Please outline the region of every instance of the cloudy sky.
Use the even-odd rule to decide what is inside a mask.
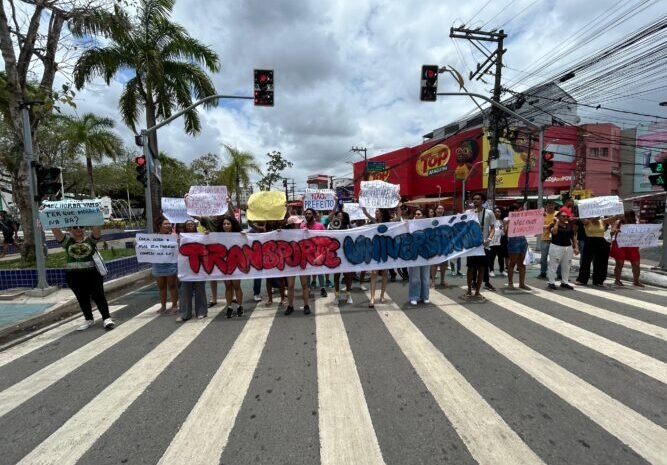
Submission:
[[[367,146],[370,156],[422,142],[422,135],[452,121],[476,108],[468,98],[441,98],[435,103],[421,103],[418,96],[421,64],[450,65],[465,75],[484,57],[466,41],[449,39],[450,26],[481,27],[485,30],[503,27],[508,36],[504,61],[503,84],[519,91],[550,78],[578,60],[628,35],[665,13],[664,0],[493,0],[424,0],[417,2],[393,0],[233,0],[177,0],[173,19],[187,28],[193,36],[214,48],[221,58],[222,70],[212,77],[219,93],[251,96],[253,68],[275,69],[275,108],[254,107],[251,102],[230,100],[202,114],[203,132],[196,138],[186,136],[181,124],[174,123],[159,132],[160,149],[186,162],[208,152],[224,155],[223,143],[252,152],[262,164],[268,151],[279,150],[295,165],[286,174],[304,188],[307,175],[319,173],[340,177],[351,176],[351,164],[360,156],[349,151],[352,146]],[[79,112],[92,111],[118,118],[121,135],[132,145],[132,133],[122,126],[116,107],[124,81],[119,75],[110,87],[97,83],[82,91],[77,98]],[[659,89],[634,98],[594,99],[603,105],[667,116],[667,108],[657,106],[655,102],[667,100],[664,90]],[[481,81],[466,82],[469,91],[490,95],[493,77]],[[439,91],[458,91],[458,84],[448,75],[442,74],[439,83]],[[591,109],[582,116],[589,121],[601,117]],[[615,119],[616,123],[627,126],[636,121]],[[542,62],[531,77],[524,73]]]

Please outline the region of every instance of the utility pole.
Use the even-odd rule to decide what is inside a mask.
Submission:
[[[506,51],[503,47],[503,41],[507,36],[503,30],[486,32],[478,30],[472,30],[462,27],[450,29],[450,38],[457,39],[467,39],[487,58],[482,64],[478,63],[475,72],[470,72],[469,79],[480,80],[495,64],[495,80],[492,98],[496,103],[500,103],[501,87],[502,59],[503,55]],[[502,112],[494,105],[491,109],[489,125],[489,168],[487,196],[490,204],[495,205],[496,175],[496,165],[493,161],[498,159],[499,154],[498,147],[501,128],[501,118]],[[493,42],[497,44],[496,50],[492,52],[485,47],[483,42]]]
[[[366,147],[359,147],[353,146],[350,151],[353,152],[359,153],[363,152],[364,156],[364,162],[363,181],[367,181],[369,176],[368,173],[367,149]]]

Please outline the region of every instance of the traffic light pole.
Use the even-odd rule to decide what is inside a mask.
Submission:
[[[542,179],[543,160],[544,140],[544,126],[541,126],[539,132],[539,137],[538,160],[537,172],[538,174],[538,193],[537,208],[539,209],[543,207],[543,185],[544,183]]]
[[[143,147],[143,153],[146,161],[147,171],[147,182],[145,192],[145,200],[147,228],[147,232],[152,232],[153,224],[152,199],[151,194],[151,177],[155,165],[148,146],[148,138],[151,133],[155,132],[159,129],[177,119],[186,113],[205,103],[213,100],[226,99],[233,99],[254,100],[254,97],[226,95],[212,95],[204,98],[194,103],[188,107],[180,111],[163,121],[150,128],[141,130],[141,135]]]
[[[35,171],[33,164],[33,155],[32,138],[30,126],[30,113],[26,105],[21,108],[22,114],[23,137],[24,147],[24,160],[28,166],[29,176],[29,181],[30,201],[32,205],[32,221],[36,263],[37,271],[37,284],[34,295],[43,297],[55,291],[56,287],[49,287],[46,277],[46,270],[45,259],[43,249],[44,245],[42,233],[42,226],[38,216],[39,204],[37,200],[37,189]]]

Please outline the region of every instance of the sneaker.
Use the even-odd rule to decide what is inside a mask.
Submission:
[[[206,315],[198,315],[197,318],[199,320],[205,319],[208,316]]]
[[[244,313],[243,306],[238,305],[236,313],[237,317],[242,317]]]
[[[85,322],[77,328],[78,331],[82,331],[87,329],[93,326],[94,324],[94,320],[85,320]]]
[[[179,316],[180,317],[177,317],[175,321],[178,323],[184,322],[187,321],[183,318]]]
[[[545,274],[540,273],[537,277],[537,279],[543,280],[547,280],[547,275]]]
[[[456,272],[453,270],[451,270],[450,275],[450,276],[454,277],[452,276],[456,276]]]
[[[232,318],[233,314],[233,309],[230,307],[228,307],[226,311],[226,317],[228,318]]]
[[[504,277],[508,277],[508,273],[505,271],[503,271],[502,274]]]
[[[489,276],[491,277],[495,277],[495,272],[493,271],[489,271]]]
[[[360,285],[359,288],[361,291],[366,291],[369,289],[366,286],[362,285]]]
[[[315,288],[317,287],[317,283],[316,280],[315,280],[311,281],[311,282],[309,287],[311,288]]]
[[[327,293],[326,289],[323,287],[320,292],[321,296],[321,297],[325,297],[326,298],[328,294]]]
[[[115,324],[111,318],[108,318],[103,320],[103,327],[108,330],[113,329],[115,326]]]
[[[561,283],[560,287],[564,289],[573,290],[574,288],[574,287],[567,283]]]
[[[464,276],[464,274],[460,272],[458,272],[457,271],[456,276],[460,277]]]
[[[309,315],[311,312],[310,307],[308,306],[304,306],[303,311],[305,315]]]
[[[351,305],[352,303],[353,305],[353,301],[351,293],[348,292],[347,294],[347,298],[346,303]]]
[[[330,280],[326,280],[326,284],[325,282],[327,288],[332,288],[334,287],[332,282]]]
[[[284,315],[288,316],[291,315],[294,311],[294,307],[289,305],[288,305],[284,312]]]
[[[259,295],[254,295],[253,298],[254,301],[257,302],[261,302],[262,300],[261,296]]]
[[[556,290],[557,288],[555,284],[551,283],[548,284],[548,289],[552,290]]]
[[[415,306],[417,305],[417,301],[415,300],[410,300],[410,304],[411,306]]]
[[[422,302],[425,304],[430,304],[430,300],[428,299],[426,299]]]
[[[485,289],[490,291],[494,291],[497,289],[494,286],[489,283],[485,283],[484,286]]]

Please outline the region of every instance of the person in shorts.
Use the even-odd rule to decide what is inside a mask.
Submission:
[[[466,260],[467,270],[467,291],[464,297],[468,299],[482,300],[483,298],[480,293],[481,284],[484,280],[486,272],[488,268],[488,258],[486,254],[481,256],[468,256]],[[491,242],[495,231],[495,218],[494,214],[491,210],[484,208],[483,204],[486,200],[486,196],[482,193],[477,193],[472,196],[473,206],[472,210],[466,210],[466,214],[476,214],[481,228],[484,247],[487,248]],[[473,283],[475,288],[473,293]]]

